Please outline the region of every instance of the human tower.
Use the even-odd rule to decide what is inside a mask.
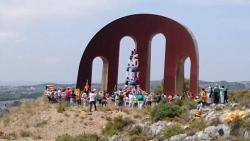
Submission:
[[[138,71],[139,63],[139,59],[138,54],[136,49],[132,50],[130,55],[127,67],[126,73],[126,77],[125,86],[130,86],[135,88],[139,88],[139,69]]]

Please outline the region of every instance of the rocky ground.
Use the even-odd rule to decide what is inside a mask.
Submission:
[[[180,141],[209,140],[216,140],[220,141],[227,140],[250,140],[249,135],[250,132],[248,124],[247,127],[241,127],[241,125],[235,128],[235,124],[229,123],[224,119],[226,115],[233,110],[237,109],[238,104],[227,104],[223,105],[222,104],[218,105],[211,105],[204,108],[203,111],[202,117],[200,122],[192,121],[194,122],[184,122],[180,120],[168,121],[170,120],[164,121],[159,121],[155,123],[152,123],[147,120],[141,120],[137,125],[133,125],[134,127],[138,125],[147,130],[146,133],[143,133],[148,137],[147,140],[151,140],[174,141]],[[175,135],[169,137],[165,135],[166,133],[166,127],[173,127],[177,125],[182,129],[183,133]],[[111,140],[115,141],[122,140],[127,141],[132,139],[125,136],[114,135]],[[248,119],[250,113],[250,109],[242,108],[240,110],[246,111]],[[174,127],[172,130],[178,132],[179,128],[177,131]],[[193,115],[191,110],[190,115]],[[146,139],[141,138],[144,140]]]
[[[160,140],[167,141],[182,141],[205,140],[249,140],[250,126],[250,117],[249,119],[250,109],[236,103],[213,105],[204,107],[201,120],[193,120],[193,110],[187,111],[178,117],[172,118],[166,118],[166,119],[154,122],[151,120],[150,113],[151,108],[147,108],[141,111],[137,110],[124,110],[124,112],[120,113],[114,110],[114,106],[110,104],[109,108],[104,108],[98,107],[98,111],[96,111],[89,113],[87,108],[79,106],[71,106],[69,107],[65,106],[61,107],[57,104],[50,104],[42,98],[40,98],[33,102],[25,102],[19,107],[12,107],[0,120],[0,140],[44,140],[49,141],[55,140],[56,137],[66,133],[70,135],[75,136],[83,133],[92,134],[96,134],[99,136],[105,136],[106,140],[120,141],[122,140],[126,141],[131,140],[151,140],[156,141]],[[102,131],[107,129],[108,123],[114,118],[122,115],[123,119],[129,119],[128,123],[115,135],[106,134]],[[237,110],[245,111],[247,115],[243,122],[229,123],[225,121],[225,117],[229,112]]]

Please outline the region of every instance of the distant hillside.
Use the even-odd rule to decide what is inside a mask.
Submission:
[[[212,86],[219,85],[224,86],[230,90],[238,90],[248,88],[250,88],[250,85],[247,85],[245,83],[237,82],[233,82],[221,81],[213,82],[201,81],[199,82],[200,86],[204,87],[208,87],[209,85]],[[250,82],[248,82],[248,84],[250,84]]]
[[[250,88],[250,81],[239,82],[235,82],[219,81],[212,82],[206,81],[201,81],[203,80],[199,81],[200,88],[201,87],[205,87],[219,85],[224,86],[230,90],[238,90],[248,88]],[[157,87],[158,83],[159,85],[161,81],[151,81],[151,89],[154,89],[156,85]]]
[[[250,88],[250,81],[241,81],[240,83],[244,84],[246,88]]]

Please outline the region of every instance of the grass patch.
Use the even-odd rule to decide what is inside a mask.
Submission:
[[[234,102],[239,103],[240,106],[243,106],[247,108],[250,108],[250,89],[244,89],[246,90],[234,91],[229,93],[229,99]]]
[[[63,134],[65,135],[58,136],[56,139],[56,141],[73,141],[74,138],[70,135],[68,134]]]
[[[133,123],[131,119],[127,118],[123,118],[124,117],[120,116],[114,118],[110,120],[109,119],[104,129],[102,130],[103,134],[107,135],[111,135],[118,134],[118,132],[119,132],[126,126],[132,123]]]
[[[57,112],[60,113],[64,113],[62,112],[66,111],[66,107],[69,105],[67,103],[63,102],[64,103],[59,103],[57,107]]]
[[[247,137],[234,137],[233,136],[232,141],[249,141],[250,139],[250,137],[245,138]]]
[[[22,105],[22,109],[24,109],[24,111],[28,114],[33,115],[35,112],[34,108],[35,104],[34,103],[36,102],[32,102],[31,101],[27,102],[24,102]]]
[[[179,126],[181,125],[174,125],[172,126],[167,126],[165,129],[163,135],[164,133],[164,137],[168,138],[172,136],[185,133],[185,130],[184,129]]]
[[[98,110],[104,112],[113,111],[108,107],[98,107]],[[90,109],[85,110],[88,111]]]
[[[220,107],[217,107],[216,106],[215,111],[221,111],[224,110]]]
[[[35,123],[35,127],[43,127],[44,126],[49,122],[45,120],[40,122],[36,124]]]
[[[34,140],[39,140],[43,138],[37,133],[34,133],[33,132],[32,137]]]
[[[142,136],[134,135],[130,137],[130,141],[148,141],[148,138],[144,136]]]
[[[250,118],[249,117],[245,120],[243,120],[243,124],[242,124],[244,128],[247,128],[245,129],[250,130]]]
[[[2,121],[5,127],[6,126],[10,123],[10,118],[7,116],[5,116],[2,120]]]
[[[123,112],[129,115],[130,114],[130,110],[126,109],[123,109]]]
[[[102,138],[95,134],[87,134],[85,133],[74,137],[68,134],[65,134],[57,137],[56,140],[57,141],[107,141],[107,140],[106,138]]]
[[[220,124],[221,123],[219,119],[220,118],[214,118],[213,120],[212,118],[209,124],[209,126],[216,126]]]
[[[65,118],[66,117],[70,117],[70,114],[66,113],[64,113]]]
[[[128,131],[130,132],[128,132],[130,136],[136,135],[140,135],[142,133],[143,129],[141,126],[137,125],[130,130]]]
[[[23,137],[31,137],[32,135],[33,134],[29,131],[21,130],[20,132],[20,136]]]
[[[207,126],[203,120],[201,119],[196,119],[189,122],[189,129],[190,127],[189,133],[192,132],[194,133],[202,130],[206,128]]]
[[[152,109],[152,107],[150,106],[146,106],[146,107],[142,109],[140,113],[143,115],[150,115],[150,113]]]
[[[13,140],[15,140],[17,138],[17,134],[14,132],[7,134],[1,131],[0,134],[0,139]]]
[[[135,114],[133,117],[136,119],[139,119],[143,117],[138,113],[139,114]]]

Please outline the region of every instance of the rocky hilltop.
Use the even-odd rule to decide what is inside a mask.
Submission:
[[[113,104],[105,108],[98,106],[98,110],[91,113],[88,112],[88,107],[83,107],[78,105],[70,106],[66,103],[56,104],[49,103],[45,98],[41,97],[34,101],[28,101],[23,103],[19,106],[10,108],[6,114],[0,119],[0,140],[38,140],[45,141],[86,140],[93,140],[130,141],[137,140],[142,141],[146,140],[159,141],[182,141],[205,140],[250,140],[249,136],[250,130],[250,90],[242,90],[230,94],[230,102],[226,104],[211,105],[203,107],[201,118],[194,118],[194,111],[195,107],[192,102],[185,101],[175,104],[169,104],[161,103],[151,107],[146,107],[142,110],[133,109],[126,109],[122,112],[117,112]],[[231,113],[243,112],[244,115],[238,116]],[[228,115],[230,120],[227,119]]]

